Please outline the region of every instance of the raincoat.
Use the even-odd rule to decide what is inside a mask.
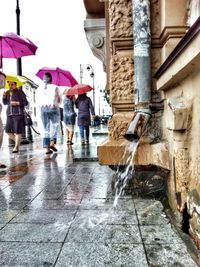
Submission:
[[[18,89],[14,90],[7,90],[5,96],[3,96],[3,100],[2,100],[4,105],[8,105],[7,110],[6,112],[7,116],[11,116],[11,115],[15,116],[16,115],[20,115],[24,116],[24,107],[28,105],[28,102],[25,94],[21,89]],[[16,101],[20,102],[20,105],[18,106],[11,106],[10,103],[12,101]]]
[[[78,126],[87,126],[91,125],[91,119],[90,112],[94,117],[95,115],[95,113],[93,105],[91,99],[85,94],[81,95],[79,95],[75,102],[75,104],[78,110]]]

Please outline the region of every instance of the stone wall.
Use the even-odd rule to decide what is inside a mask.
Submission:
[[[109,52],[110,63],[109,70],[109,82],[110,102],[112,106],[113,114],[126,111],[134,111],[134,70],[133,53],[134,55],[133,46],[133,35],[132,4],[132,0],[111,0],[109,3],[109,37],[110,35],[109,44],[110,51]],[[151,15],[153,19],[151,24],[152,40],[152,52],[151,50],[152,58],[152,76],[161,63],[161,53],[159,38],[161,31],[160,21],[161,7],[159,0],[153,0],[151,3]],[[156,91],[155,86],[152,79],[152,98],[153,102],[158,102],[160,98]],[[109,128],[112,133],[114,130],[111,124]],[[117,114],[115,117],[115,125],[118,119]],[[119,124],[121,125],[121,116],[119,116]],[[133,113],[129,118],[128,123],[133,116]],[[121,138],[120,134],[119,138]]]
[[[156,80],[153,76],[170,55],[197,17],[200,0],[150,0],[151,14],[151,44],[152,94],[151,108],[153,116],[148,126],[146,140],[144,137],[138,148],[134,160],[136,164],[143,165],[154,164],[171,171],[168,180],[168,196],[170,205],[174,212],[188,213],[190,217],[190,226],[189,231],[196,243],[200,248],[200,185],[199,181],[200,173],[199,161],[200,141],[200,93],[199,89],[200,79],[200,53],[199,49],[200,37],[197,42],[193,41],[180,57]],[[134,104],[134,78],[132,12],[132,0],[108,0],[106,4],[106,23],[107,27],[106,42],[106,51],[108,86],[110,101],[114,115],[108,126],[109,132],[108,141],[98,147],[98,151],[100,164],[112,165],[121,164],[126,164],[127,148],[128,144],[123,136],[133,116]]]
[[[200,190],[199,179],[200,168],[198,163],[200,158],[198,153],[200,144],[200,118],[195,115],[200,108],[198,87],[200,74],[195,68],[191,70],[186,78],[184,73],[179,72],[179,66],[174,65],[170,70],[169,79],[164,82],[166,86],[163,87],[152,79],[152,100],[151,107],[153,112],[153,116],[148,129],[148,137],[145,142],[140,144],[136,153],[135,162],[142,165],[152,163],[170,170],[170,174],[168,178],[168,196],[171,207],[176,212],[184,213],[186,208],[191,218],[189,231],[199,247],[200,241],[200,234],[199,225],[200,215],[199,210],[200,198],[199,194]],[[116,146],[123,142],[123,135],[127,126],[131,119],[131,112],[134,108],[134,67],[132,45],[132,26],[131,1],[127,0],[110,0],[109,5],[110,41],[109,39],[110,57],[109,85],[111,105],[112,105],[114,116],[109,125],[109,139],[115,142],[110,144],[108,150],[102,151],[109,153],[110,146],[118,155],[118,159],[120,159],[120,153],[124,153],[122,149],[116,150]],[[189,24],[194,16],[194,1],[182,0],[152,0],[151,5],[152,63],[152,77],[181,40],[188,29]],[[183,59],[179,58],[179,65],[182,66],[187,59],[185,52]],[[176,72],[179,78],[178,83],[174,78]],[[187,12],[188,6],[190,13],[189,17]],[[126,117],[122,114],[127,110]],[[188,54],[192,55],[192,48]],[[112,161],[112,157],[106,162]],[[197,5],[198,0],[194,0]],[[162,100],[164,104],[162,107]]]
[[[176,95],[181,97],[185,102],[187,107],[188,119],[187,127],[178,130],[174,129],[166,129],[168,138],[171,163],[171,166],[174,171],[171,175],[171,179],[175,182],[169,188],[174,194],[174,198],[172,195],[170,201],[175,209],[183,213],[186,206],[187,206],[187,211],[191,217],[190,222],[190,227],[189,231],[196,241],[200,248],[200,230],[199,226],[200,216],[200,185],[199,181],[200,173],[200,157],[199,153],[200,149],[200,116],[198,111],[200,110],[200,94],[199,90],[200,78],[200,72],[198,72],[190,77],[182,81],[180,85],[166,92],[166,100]],[[167,119],[169,115],[167,111],[164,118]]]
[[[200,185],[199,181],[200,173],[200,164],[199,166],[200,157],[199,153],[200,149],[200,92],[199,88],[200,80],[200,71],[199,67],[200,63],[200,49],[199,45],[200,41],[200,33],[194,36],[181,53],[174,59],[173,64],[171,64],[159,78],[157,82],[158,89],[163,91],[163,96],[165,100],[165,106],[163,120],[163,127],[166,140],[168,143],[169,150],[170,168],[171,171],[168,183],[169,199],[170,205],[176,213],[178,210],[181,214],[188,214],[189,218],[189,232],[195,241],[198,247],[200,248],[200,229],[199,225],[200,217]],[[185,219],[183,215],[183,220]]]
[[[132,7],[132,0],[110,0],[108,4],[106,17],[109,22],[109,30],[107,27],[107,46],[110,50],[107,50],[107,58],[109,58],[108,66],[107,67],[108,85],[110,96],[110,102],[114,116],[110,121],[108,126],[109,134],[109,139],[107,145],[105,142],[99,149],[99,158],[101,164],[108,164],[109,160],[111,164],[116,164],[116,154],[118,154],[117,158],[120,159],[124,154],[124,150],[126,149],[124,135],[134,115],[135,96],[134,93],[134,66],[133,57],[134,53],[133,48],[133,30]],[[160,0],[152,0],[150,7],[152,20],[151,25],[151,36],[152,40],[151,53],[152,56],[151,63],[152,76],[161,64],[161,45],[160,41],[161,27],[160,19],[161,13],[161,7]],[[156,88],[155,84],[152,78],[152,102],[151,106],[153,111],[151,120],[147,131],[148,139],[144,142],[158,143],[162,138],[161,124],[162,112],[163,109],[161,101],[161,97]],[[149,149],[149,155],[144,158],[149,160],[142,161],[143,153],[138,153],[137,162],[149,164],[156,158],[156,163],[164,165],[162,159],[158,159],[160,146],[158,146],[158,152],[155,144],[152,149]],[[112,153],[113,150],[115,154],[111,157],[107,155]],[[145,145],[145,149],[141,149],[141,151],[148,151]],[[165,146],[163,143],[163,151],[166,151]],[[118,165],[122,163],[119,159]],[[118,146],[120,151],[116,151]],[[155,158],[151,156],[155,154]],[[169,166],[167,162],[165,166]]]
[[[131,4],[131,0],[110,0],[109,3],[110,37],[110,78],[109,83],[110,95],[110,99],[114,113],[126,110],[130,110],[133,109],[133,87],[134,89],[133,80],[133,64],[132,37],[132,21]]]

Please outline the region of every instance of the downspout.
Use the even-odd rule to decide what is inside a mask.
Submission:
[[[124,137],[129,141],[137,141],[141,137],[144,132],[146,125],[149,120],[151,116],[150,104],[151,98],[151,44],[150,21],[150,0],[132,0],[133,33],[134,55],[134,66],[135,88],[135,109],[134,116],[132,120]]]

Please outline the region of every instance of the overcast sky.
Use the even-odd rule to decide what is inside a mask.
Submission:
[[[93,66],[95,74],[95,87],[105,86],[105,73],[104,75],[102,64],[92,53],[87,42],[83,27],[83,22],[86,16],[84,6],[81,0],[19,0],[20,12],[20,33],[22,37],[27,37],[38,46],[38,49],[35,56],[22,57],[22,70],[23,74],[33,80],[37,84],[41,82],[34,74],[43,66],[54,67],[59,67],[71,71],[75,78],[80,82],[80,64],[90,64]],[[2,35],[7,32],[16,32],[16,0],[1,0],[0,33]],[[16,59],[3,59],[3,70],[5,73],[16,74]],[[89,80],[84,82],[90,83],[92,81]],[[85,72],[85,76],[89,75]]]

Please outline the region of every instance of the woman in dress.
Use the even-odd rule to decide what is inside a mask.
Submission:
[[[75,96],[67,96],[67,94],[64,98],[63,103],[63,109],[64,121],[66,129],[67,145],[71,145],[73,144],[72,140],[73,140],[74,133],[74,129],[76,121],[76,117],[77,115],[74,108],[74,103],[76,99]]]
[[[21,88],[17,88],[17,83],[12,81],[8,81],[9,87],[10,89],[4,92],[3,94],[3,98],[2,100],[4,105],[7,105],[7,109],[6,113],[7,117],[5,129],[5,131],[8,135],[10,139],[14,141],[15,144],[12,153],[18,153],[19,151],[20,144],[21,142],[22,134],[25,134],[24,110],[24,107],[28,105],[28,102],[25,94]]]

